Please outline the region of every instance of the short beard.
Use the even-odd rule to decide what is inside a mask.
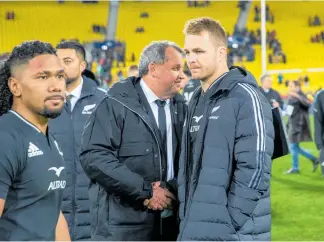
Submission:
[[[75,82],[78,78],[66,78],[66,85],[69,85]]]
[[[39,112],[40,115],[48,119],[54,119],[58,117],[62,113],[64,106],[61,106],[63,107],[59,109],[51,110],[45,107],[44,109]]]

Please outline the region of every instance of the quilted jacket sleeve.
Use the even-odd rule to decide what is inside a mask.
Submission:
[[[253,87],[249,85],[241,85],[243,95],[240,97],[244,99],[240,101],[240,106],[237,113],[235,141],[234,154],[234,172],[232,181],[228,195],[228,210],[231,217],[234,228],[238,231],[251,216],[258,202],[261,198],[268,190],[270,185],[271,158],[273,151],[274,132],[272,120],[271,107],[263,95],[259,95],[259,92]]]

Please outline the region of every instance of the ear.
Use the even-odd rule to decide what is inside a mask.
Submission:
[[[86,62],[85,61],[81,61],[80,66],[80,71],[83,72],[86,68]]]
[[[227,48],[223,46],[222,46],[218,48],[218,52],[219,60],[222,61],[227,58]]]
[[[154,63],[150,63],[148,66],[148,74],[149,74],[154,77],[157,75],[157,65]]]
[[[22,90],[21,85],[19,81],[13,77],[10,77],[8,81],[8,86],[10,90],[13,95],[13,96],[18,97],[20,97],[22,94]]]

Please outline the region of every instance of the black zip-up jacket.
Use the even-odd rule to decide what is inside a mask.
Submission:
[[[80,153],[81,139],[85,123],[89,119],[90,115],[95,109],[98,103],[104,98],[106,91],[98,87],[94,80],[88,78],[83,75],[83,84],[80,98],[76,103],[72,112],[66,103],[61,115],[55,119],[49,121],[49,128],[59,144],[63,152],[64,159],[66,164],[65,168],[67,173],[67,182],[64,191],[62,206],[62,211],[68,223],[71,238],[73,241],[80,240],[89,240],[91,236],[90,229],[90,204],[88,194],[88,188],[90,183],[89,179],[85,174],[80,164],[79,155]]]
[[[110,241],[131,240],[151,240],[156,223],[159,219],[160,212],[144,209],[143,204],[144,199],[152,197],[151,182],[164,180],[167,170],[162,161],[160,149],[161,145],[152,120],[146,111],[138,91],[140,78],[131,77],[125,81],[115,84],[109,91],[107,96],[99,105],[86,125],[83,137],[81,160],[84,170],[91,180],[90,195],[91,202],[92,240],[106,240]],[[185,101],[178,93],[171,101],[171,113],[173,126],[175,131],[174,139],[174,150],[175,174],[177,174],[180,142],[185,114]]]
[[[272,102],[274,101],[278,102],[281,109],[285,108],[284,107],[284,103],[282,99],[281,98],[280,94],[275,90],[271,88],[270,89],[268,92],[265,92],[263,88],[261,86],[260,89],[263,94],[267,99],[271,105],[272,107]]]
[[[270,193],[270,183],[271,161],[274,145],[274,132],[271,108],[268,101],[261,93],[253,76],[242,68],[231,68],[229,72],[222,78],[214,83],[205,94],[204,103],[205,108],[200,121],[200,126],[194,146],[190,148],[189,128],[201,88],[196,91],[190,101],[184,131],[178,178],[178,194],[180,202],[179,212],[181,221],[178,240],[185,241],[211,241],[256,240],[261,241],[270,240],[271,222]],[[191,149],[193,155],[189,155]]]

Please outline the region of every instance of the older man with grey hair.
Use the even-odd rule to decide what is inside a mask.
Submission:
[[[261,91],[267,99],[273,108],[280,107],[282,110],[284,107],[284,103],[279,93],[272,88],[272,86],[273,80],[271,75],[267,74],[263,74],[260,79],[261,85],[260,89]]]
[[[96,108],[85,127],[82,146],[81,163],[86,173],[92,182],[90,188],[90,198],[92,202],[91,212],[92,220],[92,240],[124,241],[131,240],[161,240],[167,241],[176,240],[178,232],[177,215],[177,205],[175,181],[177,175],[181,140],[186,108],[184,99],[178,93],[184,76],[183,69],[182,50],[174,43],[167,41],[157,41],[145,47],[141,55],[139,65],[139,77],[130,77],[124,81],[116,84],[110,89],[106,97]]]

